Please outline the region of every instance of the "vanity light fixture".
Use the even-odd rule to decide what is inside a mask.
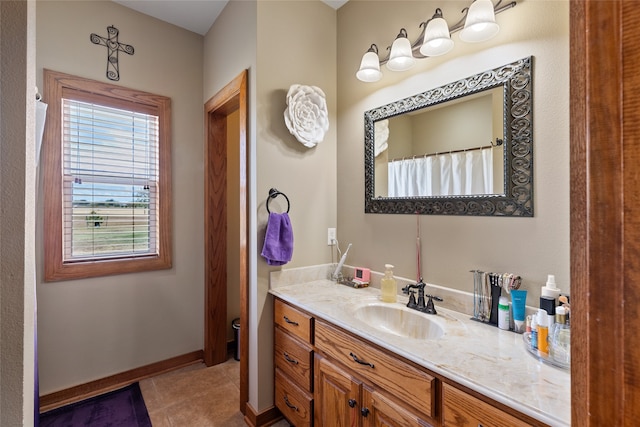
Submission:
[[[495,14],[516,6],[516,1],[500,6],[503,0],[499,0],[494,6],[492,0],[475,0],[469,7],[462,10],[463,18],[450,28],[443,16],[441,8],[437,8],[431,19],[418,25],[423,30],[414,43],[409,41],[406,29],[402,28],[392,45],[388,56],[381,60],[378,54],[378,47],[373,43],[363,57],[356,77],[362,82],[376,82],[383,76],[379,66],[385,64],[388,69],[394,71],[405,71],[412,67],[417,59],[443,55],[450,51],[453,47],[454,43],[450,35],[455,32],[460,31],[460,40],[467,42],[480,42],[488,40],[496,35],[499,30],[499,26],[495,21]]]

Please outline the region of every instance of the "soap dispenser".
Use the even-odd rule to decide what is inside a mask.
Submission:
[[[397,301],[397,290],[396,281],[393,275],[393,270],[394,266],[390,264],[385,264],[385,272],[384,276],[381,280],[381,301],[388,302],[392,303]]]

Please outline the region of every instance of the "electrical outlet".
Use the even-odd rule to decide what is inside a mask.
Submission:
[[[336,228],[328,228],[327,237],[327,245],[331,246],[335,245],[336,241]]]

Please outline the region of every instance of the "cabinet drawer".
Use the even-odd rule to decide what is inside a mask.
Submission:
[[[313,358],[313,352],[312,348],[276,327],[275,330],[275,366],[287,375],[298,385],[309,392],[313,392],[312,384],[313,372],[312,374]]]
[[[398,356],[394,356],[380,350],[353,336],[335,328],[319,320],[315,326],[315,337],[316,349],[326,354],[358,374],[363,378],[378,386],[388,394],[396,398],[410,408],[432,418],[436,417],[435,390],[435,378],[414,366],[399,360]]]
[[[276,299],[274,313],[274,322],[285,330],[301,339],[306,343],[313,344],[312,340],[313,330],[313,318],[280,300]]]
[[[278,368],[276,369],[275,380],[275,402],[276,406],[282,413],[286,417],[289,422],[297,427],[311,427],[313,419],[313,399],[311,395],[298,387],[285,377]]]
[[[463,426],[476,427],[480,426],[487,427],[525,427],[530,425],[495,407],[448,384],[443,384],[443,427]]]

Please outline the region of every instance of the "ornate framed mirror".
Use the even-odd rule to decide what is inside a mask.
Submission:
[[[533,204],[532,57],[528,57],[365,112],[365,213],[500,216],[533,217]]]

